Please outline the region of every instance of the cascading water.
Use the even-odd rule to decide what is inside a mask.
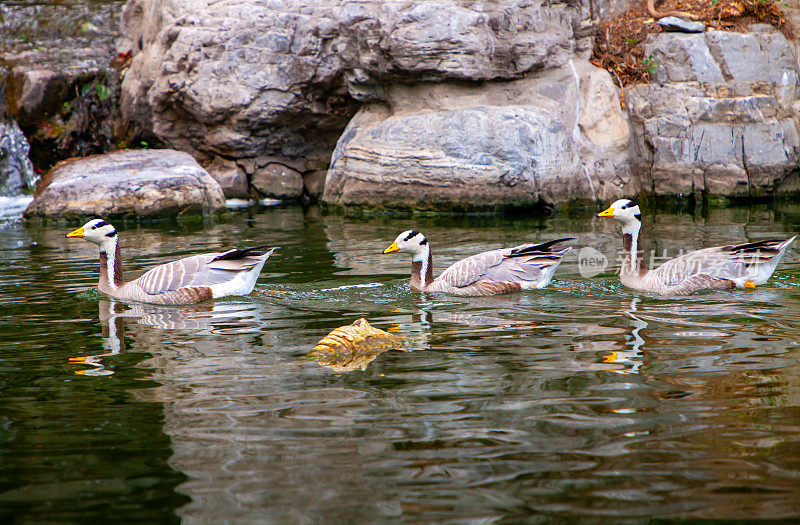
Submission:
[[[29,157],[30,146],[16,121],[8,117],[0,116],[0,220],[19,218],[32,199],[30,195],[38,179]]]
[[[29,158],[30,147],[23,133],[16,122],[9,118],[0,118],[0,196],[18,196],[32,191],[37,179],[34,172],[33,166]]]

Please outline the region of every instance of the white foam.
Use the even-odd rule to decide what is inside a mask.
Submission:
[[[254,205],[256,203],[252,200],[242,199],[237,199],[233,198],[231,199],[226,199],[226,207],[230,209],[240,209],[249,207]]]
[[[13,220],[22,218],[22,213],[33,200],[33,196],[15,196],[11,197],[5,196],[0,196],[0,220]]]
[[[336,291],[349,289],[356,288],[371,288],[384,286],[384,283],[368,283],[364,284],[346,285],[337,287],[318,290],[321,292]]]

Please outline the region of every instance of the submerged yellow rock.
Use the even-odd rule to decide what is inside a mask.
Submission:
[[[336,371],[350,371],[359,368],[363,371],[369,363],[382,353],[392,348],[396,348],[406,341],[406,338],[397,336],[371,326],[366,319],[361,318],[351,324],[337,328],[319,341],[306,358]]]

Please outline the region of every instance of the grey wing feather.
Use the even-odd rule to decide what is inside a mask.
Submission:
[[[168,292],[195,283],[198,276],[202,275],[206,266],[217,254],[201,254],[154,267],[133,282],[146,293],[153,295]]]
[[[506,253],[510,253],[510,249],[503,249],[485,252],[471,256],[455,263],[446,269],[437,279],[445,282],[451,286],[458,287],[468,286],[480,280],[493,267],[500,263],[503,259]]]
[[[271,249],[266,253],[247,255],[237,259],[219,259],[236,251],[234,250],[222,253],[214,253],[202,254],[185,258],[158,266],[153,268],[134,281],[144,292],[153,295],[172,291],[187,286],[209,286],[226,282],[232,279],[238,272],[250,270],[270,256],[275,249]]]
[[[561,258],[569,251],[570,247],[552,248],[552,245],[565,239],[539,244],[526,244],[506,249],[500,249],[481,253],[467,258],[454,264],[445,270],[437,280],[442,280],[453,287],[466,287],[478,281],[505,282],[512,282],[535,281],[541,278],[544,270],[560,263]]]
[[[745,245],[715,247],[698,250],[665,262],[653,272],[658,275],[658,280],[667,286],[675,286],[696,275],[703,275],[709,278],[726,279],[736,279],[742,277],[750,266],[761,264],[769,261],[779,254],[780,250],[768,248],[759,250],[753,250],[749,248],[757,243],[750,243]]]

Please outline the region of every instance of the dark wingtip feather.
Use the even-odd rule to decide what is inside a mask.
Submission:
[[[525,255],[529,254],[533,252],[545,252],[550,250],[553,246],[562,242],[570,241],[576,238],[560,238],[538,244],[526,246],[526,247],[513,250],[510,254],[510,256],[518,256]]]
[[[265,254],[267,252],[257,251],[267,248],[267,245],[261,245],[243,249],[237,249],[231,250],[213,259],[212,261],[225,260],[234,260],[241,259],[248,256],[260,256]]]
[[[781,245],[789,239],[770,239],[768,240],[764,240],[736,245],[726,246],[725,249],[733,253],[743,253],[758,252],[777,253],[780,251]]]

